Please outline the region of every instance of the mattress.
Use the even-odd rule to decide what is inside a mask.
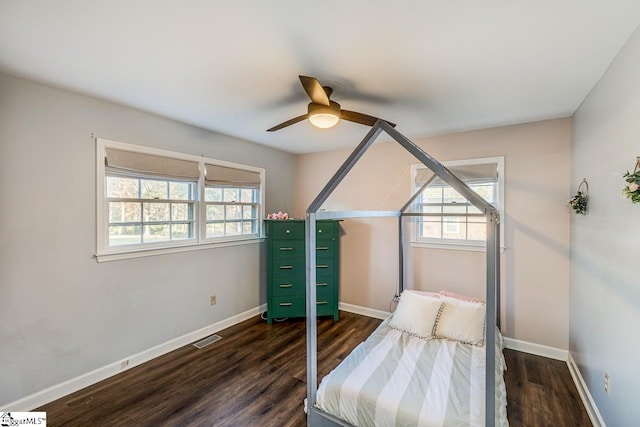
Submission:
[[[434,427],[457,426],[485,426],[485,348],[444,340],[419,338],[389,327],[388,318],[335,369],[323,379],[318,390],[316,405],[319,409],[355,426],[417,426]],[[496,426],[508,426],[506,411],[506,393],[503,375],[506,366],[502,352],[504,342],[498,330],[496,336]]]

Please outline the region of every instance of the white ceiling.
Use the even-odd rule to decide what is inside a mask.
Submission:
[[[0,70],[122,103],[205,128],[296,153],[302,153],[356,146],[368,128],[344,121],[331,130],[318,130],[305,121],[271,134],[265,129],[305,112],[308,100],[296,76],[303,74],[317,77],[322,84],[334,87],[333,98],[345,108],[392,120],[406,136],[415,137],[572,115],[634,30],[640,25],[640,0],[399,0],[325,0],[317,3],[298,0],[246,0],[242,1],[188,0],[29,0],[0,0]]]

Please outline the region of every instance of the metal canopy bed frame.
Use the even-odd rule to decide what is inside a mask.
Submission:
[[[477,215],[486,217],[486,331],[485,352],[486,356],[485,377],[485,427],[495,427],[495,390],[496,382],[494,371],[496,352],[495,345],[496,333],[494,325],[500,328],[499,308],[500,264],[500,212],[476,193],[443,165],[432,157],[386,122],[379,119],[344,163],[329,181],[307,209],[305,229],[306,237],[306,331],[307,357],[307,426],[349,426],[345,422],[323,411],[316,406],[317,392],[317,328],[316,305],[316,221],[323,219],[340,219],[378,217],[397,217],[400,238],[399,253],[399,293],[404,289],[403,254],[403,218],[414,216],[426,216],[429,214],[406,212],[418,196],[435,177],[439,177],[464,197],[482,213]],[[320,208],[383,130],[423,164],[435,174],[415,193],[399,211],[320,211]]]

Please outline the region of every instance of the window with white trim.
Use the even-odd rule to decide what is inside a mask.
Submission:
[[[219,160],[98,139],[97,144],[97,226],[97,257],[148,251],[193,248],[199,246],[260,238],[260,224],[263,216],[264,169]]]
[[[206,238],[226,238],[244,235],[257,235],[259,231],[259,204],[258,191],[260,187],[260,175],[255,172],[216,165],[206,164],[205,168],[206,172],[204,198],[206,206]]]
[[[423,165],[414,165],[412,169],[412,193],[422,188],[421,192],[414,202],[414,212],[426,214],[416,217],[416,227],[414,233],[414,242],[424,246],[477,250],[481,250],[486,245],[486,219],[482,213],[460,194]],[[501,241],[504,234],[504,157],[495,157],[447,162],[443,163],[447,168],[477,193],[501,212]]]

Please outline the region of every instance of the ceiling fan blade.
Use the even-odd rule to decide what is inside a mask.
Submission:
[[[341,118],[345,120],[361,124],[368,126],[373,126],[378,119],[379,118],[375,117],[361,113],[356,112],[342,109],[341,112]],[[396,124],[386,120],[382,119],[390,125],[395,128]]]
[[[304,115],[299,116],[279,124],[267,130],[269,132],[276,131],[288,126],[292,125],[308,118],[308,114],[304,114]]]
[[[329,97],[322,86],[316,78],[301,75],[299,78],[302,85],[312,102],[323,105],[330,106]]]

